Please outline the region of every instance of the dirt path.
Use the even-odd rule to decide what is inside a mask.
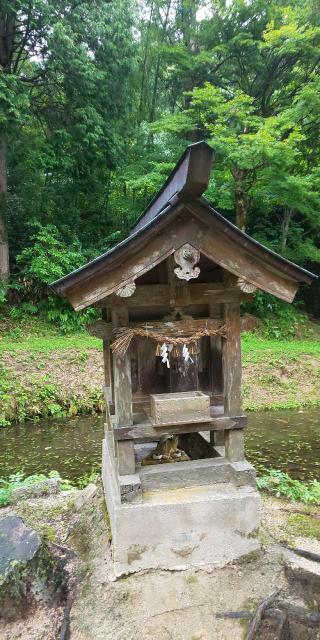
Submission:
[[[319,532],[319,509],[295,505],[269,498],[264,498],[261,516],[260,540],[263,548],[255,557],[247,558],[219,569],[211,567],[183,572],[149,572],[114,581],[109,539],[110,532],[101,494],[79,507],[78,499],[81,492],[72,492],[64,495],[21,502],[13,508],[1,509],[0,516],[14,511],[49,539],[75,549],[78,557],[74,571],[77,586],[76,597],[71,611],[70,640],[242,640],[249,623],[248,617],[258,603],[277,588],[287,589],[284,567],[285,548],[278,543],[303,544],[307,542],[315,552],[320,553]],[[0,639],[41,640],[52,638],[47,619],[45,627],[41,617],[36,617],[19,625],[17,633],[12,635],[13,628],[0,631]],[[241,619],[226,617],[229,612],[242,614]],[[301,535],[302,531],[312,536],[306,541]],[[302,529],[298,527],[299,517],[303,519]],[[309,530],[305,522],[309,522]]]

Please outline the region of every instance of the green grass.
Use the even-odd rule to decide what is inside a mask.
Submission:
[[[307,397],[306,399],[296,400],[292,398],[288,398],[284,400],[276,401],[271,401],[262,403],[256,402],[251,402],[248,400],[244,399],[243,404],[243,410],[246,412],[255,412],[288,410],[293,410],[305,408],[311,408],[320,406],[320,400],[316,399],[312,399]]]
[[[32,353],[45,353],[69,349],[102,348],[102,341],[84,332],[64,336],[60,336],[55,334],[41,335],[20,336],[10,335],[10,332],[0,338],[0,352],[6,352],[13,353],[19,351],[28,351]],[[315,355],[320,356],[320,339],[290,340],[279,340],[262,338],[254,334],[248,333],[242,336],[242,351],[244,364],[257,363],[267,358],[280,358],[284,356],[290,359],[295,359],[302,354]]]
[[[85,331],[67,335],[60,335],[57,330],[48,325],[34,322],[23,327],[12,323],[3,324],[3,331],[0,335],[0,356],[5,353],[11,356],[12,363],[6,369],[2,368],[0,376],[0,395],[3,399],[0,403],[0,425],[6,425],[15,421],[31,420],[49,416],[59,417],[89,412],[101,405],[100,391],[90,395],[86,392],[76,401],[72,398],[66,398],[48,376],[43,375],[40,380],[34,375],[27,385],[23,384],[19,377],[15,375],[14,366],[21,370],[26,358],[35,363],[34,369],[46,371],[46,355],[70,351],[74,353],[73,360],[81,371],[89,357],[90,348],[102,352],[102,340],[89,335]],[[242,334],[242,359],[244,368],[247,367],[250,375],[250,365],[258,365],[259,374],[243,384],[243,407],[245,411],[276,410],[318,406],[320,404],[316,378],[317,364],[307,362],[311,355],[320,362],[320,339],[315,337],[306,339],[270,339],[251,333]],[[314,382],[314,391],[296,396],[296,380],[283,380],[276,370],[285,368],[293,362],[296,370],[300,368],[305,376],[309,365],[311,378]],[[252,394],[252,385],[265,390],[265,398]]]
[[[10,353],[14,353],[18,351],[27,351],[31,353],[46,353],[54,351],[59,351],[69,349],[85,349],[91,348],[102,349],[102,341],[99,339],[84,333],[65,336],[55,336],[57,335],[27,337],[20,339],[13,339],[9,336],[0,337],[0,353],[6,352]]]
[[[295,339],[289,340],[283,340],[267,339],[259,337],[254,334],[248,333],[242,336],[242,346],[243,364],[257,363],[264,361],[268,358],[275,359],[281,361],[282,356],[292,360],[296,359],[303,354],[320,356],[320,339],[299,340]]]
[[[289,516],[287,524],[287,530],[290,535],[294,537],[298,537],[299,536],[309,538],[314,538],[320,541],[320,521],[312,516],[301,514],[293,514]]]

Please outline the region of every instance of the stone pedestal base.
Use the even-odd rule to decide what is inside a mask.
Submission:
[[[141,491],[138,474],[126,477],[122,475],[120,484],[112,449],[106,438],[103,444],[103,459],[102,472],[105,495],[111,522],[114,569],[116,576],[147,569],[159,569],[180,570],[213,564],[217,566],[222,566],[233,560],[258,549],[259,545],[253,534],[258,525],[259,494],[251,485],[237,486],[229,480],[210,484],[172,488],[172,484],[167,488],[161,483],[161,490],[145,490]],[[121,502],[124,485],[132,488],[132,501]]]

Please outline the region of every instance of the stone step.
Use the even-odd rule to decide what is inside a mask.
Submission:
[[[142,491],[148,491],[208,485],[218,483],[223,483],[232,482],[234,474],[230,465],[225,459],[217,458],[206,458],[206,459],[155,465],[143,467],[139,470]]]

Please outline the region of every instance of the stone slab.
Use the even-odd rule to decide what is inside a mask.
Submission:
[[[114,570],[115,575],[119,576],[148,569],[182,570],[209,565],[222,566],[231,561],[259,549],[259,544],[253,534],[259,523],[258,513],[261,496],[251,487],[236,487],[230,483],[173,489],[164,488],[160,491],[143,491],[141,503],[121,504],[121,496],[113,459],[106,441],[104,440],[102,472],[105,495],[111,523]]]
[[[75,507],[77,511],[81,510],[84,506],[92,501],[95,496],[97,492],[97,487],[94,483],[90,483],[86,488],[81,491],[80,495],[76,498],[75,503]]]
[[[223,457],[218,457],[214,458],[209,458],[193,460],[186,462],[180,462],[173,464],[157,465],[150,467],[142,467],[139,471],[142,491],[148,491],[166,489],[174,489],[195,486],[213,485],[217,483],[230,483],[236,486],[247,486],[256,487],[256,472],[253,466],[246,460],[232,463]]]
[[[225,459],[215,458],[206,459],[162,465],[157,465],[150,467],[143,467],[139,472],[142,487],[143,491],[149,491],[163,489],[175,489],[193,486],[200,486],[221,483],[231,482],[233,475],[233,470]]]
[[[157,394],[150,395],[150,404],[151,420],[154,426],[195,421],[203,421],[210,420],[210,397],[200,391],[187,391],[184,392]]]

